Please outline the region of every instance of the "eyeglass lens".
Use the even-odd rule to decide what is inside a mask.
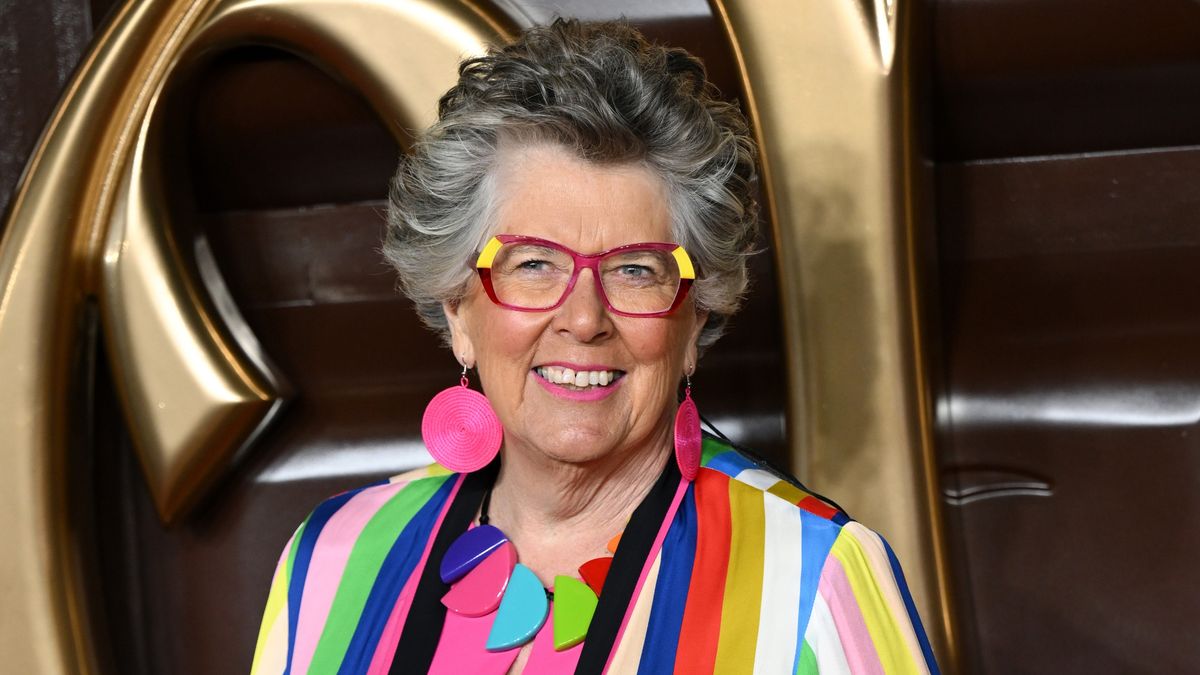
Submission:
[[[526,309],[544,309],[554,306],[563,296],[574,273],[574,259],[569,253],[539,244],[515,242],[504,244],[498,251],[491,269],[493,287],[498,299],[505,304]],[[609,304],[616,310],[633,314],[648,314],[668,310],[672,306],[680,285],[680,272],[677,261],[668,251],[652,249],[630,249],[610,253],[599,260],[599,277]]]

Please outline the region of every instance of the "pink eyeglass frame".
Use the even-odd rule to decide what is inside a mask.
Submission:
[[[674,312],[684,301],[695,279],[695,269],[690,257],[681,245],[672,243],[652,242],[627,244],[593,254],[581,254],[559,243],[535,237],[520,235],[501,234],[491,238],[478,255],[475,266],[486,293],[494,304],[514,311],[537,312],[551,311],[560,307],[572,292],[582,269],[590,269],[598,295],[608,310],[616,315],[643,318],[663,317]],[[512,305],[501,301],[496,294],[491,277],[491,269],[496,253],[502,245],[511,243],[528,243],[560,251],[571,256],[573,260],[573,273],[561,297],[553,305],[543,308],[529,308]],[[629,250],[657,250],[670,252],[676,260],[680,270],[680,282],[674,299],[668,309],[647,313],[633,313],[620,310],[613,306],[605,293],[598,269],[600,260],[610,255]]]

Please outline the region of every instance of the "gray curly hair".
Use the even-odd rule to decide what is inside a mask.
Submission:
[[[553,143],[588,161],[600,163],[641,163],[662,178],[668,190],[672,236],[692,255],[700,273],[692,292],[698,309],[710,312],[698,342],[702,349],[715,342],[738,307],[748,284],[747,263],[758,229],[756,149],[738,105],[720,100],[700,61],[683,50],[654,45],[628,24],[617,22],[592,23],[558,19],[552,25],[530,27],[512,44],[493,47],[484,55],[461,63],[458,83],[441,98],[437,123],[417,138],[393,180],[387,209],[388,226],[382,252],[398,272],[401,290],[413,300],[424,322],[448,340],[449,330],[442,304],[463,298],[473,273],[466,261],[488,239],[495,200],[495,178],[501,144]]]

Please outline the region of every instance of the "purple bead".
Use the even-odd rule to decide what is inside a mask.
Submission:
[[[440,575],[443,582],[449,584],[463,577],[480,563],[493,551],[507,541],[507,537],[496,527],[489,525],[482,525],[468,530],[461,535],[450,545],[441,562]]]

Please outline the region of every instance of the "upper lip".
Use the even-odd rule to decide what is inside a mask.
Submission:
[[[583,364],[561,361],[553,361],[540,364],[534,367],[540,368],[543,367],[553,367],[568,368],[576,372],[583,371],[621,371],[621,369],[609,365],[591,364]]]

